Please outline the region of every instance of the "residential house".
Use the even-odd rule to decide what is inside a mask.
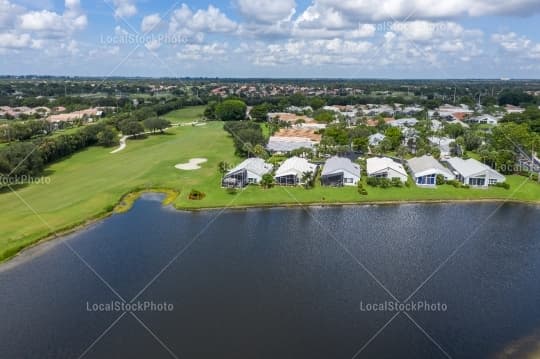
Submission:
[[[325,186],[353,186],[357,184],[361,177],[361,173],[360,166],[352,162],[350,159],[341,157],[330,157],[325,163],[321,175],[321,184]]]
[[[415,118],[401,118],[403,119],[398,119],[391,122],[389,122],[389,125],[394,127],[398,127],[402,129],[407,128],[414,127],[418,122],[419,121]]]
[[[437,137],[433,136],[428,138],[429,142],[434,146],[435,146],[439,149],[441,153],[441,157],[449,157],[451,154],[451,144],[455,142],[455,141],[456,140],[445,137]]]
[[[385,157],[375,157],[367,159],[367,173],[369,177],[384,178],[392,179],[395,178],[399,178],[404,184],[408,178],[408,174],[403,165],[389,158]]]
[[[368,137],[369,146],[378,146],[386,137],[384,134],[378,133],[376,133]]]
[[[317,169],[317,165],[308,162],[306,159],[298,157],[291,157],[282,163],[278,169],[275,174],[275,179],[277,184],[282,185],[286,185],[293,186],[303,184],[303,178],[305,173],[310,173],[314,179]]]
[[[259,184],[263,176],[271,172],[273,168],[273,165],[266,163],[263,159],[257,158],[248,158],[240,164],[229,171],[222,179],[222,186],[229,188],[242,188],[250,184]]]
[[[498,125],[499,119],[493,116],[488,114],[484,114],[479,116],[473,117],[467,120],[467,122],[471,123],[480,124],[486,124],[495,126]]]
[[[465,160],[454,156],[446,161],[452,170],[453,170],[457,180],[466,185],[473,187],[486,188],[490,185],[494,185],[498,183],[502,183],[506,181],[505,176],[488,166],[474,159],[469,159]]]
[[[306,128],[294,128],[292,129],[282,129],[274,135],[270,137],[267,147],[268,150],[272,152],[283,153],[287,153],[296,149],[305,148],[314,149],[320,143],[322,136],[315,131],[317,130]]]
[[[505,108],[506,112],[510,114],[515,113],[522,113],[526,110],[525,109],[517,106],[510,105],[506,105]]]
[[[447,180],[454,180],[455,178],[451,171],[444,167],[441,163],[431,156],[425,156],[414,158],[407,161],[407,164],[415,181],[418,186],[423,186],[432,187],[436,186],[436,179],[438,175],[442,175]]]

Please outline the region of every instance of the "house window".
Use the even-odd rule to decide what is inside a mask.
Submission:
[[[485,186],[486,181],[485,180],[484,178],[470,178],[469,180],[469,184],[472,186]]]
[[[431,175],[420,177],[417,178],[417,184],[422,185],[435,185],[436,183],[436,176],[437,175],[433,174]]]
[[[495,185],[499,182],[498,181],[497,179],[489,179],[489,185]]]

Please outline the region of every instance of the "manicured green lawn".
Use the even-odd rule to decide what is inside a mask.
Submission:
[[[217,164],[221,161],[237,162],[234,156],[232,141],[222,129],[222,123],[215,122],[201,127],[188,126],[170,129],[165,135],[153,136],[143,140],[130,140],[126,149],[114,155],[109,153],[111,149],[96,147],[85,150],[49,167],[47,172],[50,178],[50,184],[32,184],[16,192],[56,231],[76,224],[110,210],[111,206],[117,203],[123,195],[138,187],[156,188],[160,187],[171,188],[186,193],[200,183],[210,182],[219,183]],[[52,231],[13,192],[0,193],[0,259],[6,252],[35,241]],[[173,165],[185,162],[194,157],[208,158],[208,163],[202,165],[202,169],[192,172],[176,170]]]
[[[8,191],[0,194],[0,260],[11,255],[21,248],[53,232],[69,228],[110,211],[124,195],[137,189],[169,188],[181,193],[172,204],[179,209],[192,209],[224,207],[326,203],[362,203],[384,201],[474,200],[483,199],[517,200],[540,202],[540,184],[529,182],[520,188],[525,178],[509,176],[510,190],[495,188],[487,190],[459,189],[449,186],[442,186],[436,189],[424,189],[415,187],[396,189],[378,189],[367,186],[368,196],[361,196],[355,188],[323,188],[318,185],[313,189],[275,187],[266,191],[253,185],[232,195],[220,187],[220,175],[216,167],[221,160],[235,165],[242,160],[234,155],[232,139],[223,131],[221,122],[210,122],[205,126],[195,127],[191,126],[177,127],[167,130],[166,134],[153,136],[139,140],[129,140],[125,150],[116,154],[110,154],[111,149],[96,147],[90,148],[48,167],[46,175],[50,177],[50,184],[34,184],[17,190],[17,195]],[[189,122],[196,119],[203,107],[179,110],[167,116],[181,122]],[[207,158],[201,169],[194,171],[181,171],[174,168],[175,164],[186,162],[195,157]],[[206,197],[199,201],[188,200],[190,189],[196,189],[205,193]],[[34,211],[38,213],[48,225],[41,221]],[[22,202],[30,204],[31,210]]]
[[[396,188],[384,189],[371,187],[363,184],[368,192],[368,196],[361,196],[355,187],[334,188],[322,187],[317,184],[313,189],[277,187],[265,190],[256,186],[250,186],[234,195],[230,194],[223,190],[216,190],[219,186],[219,178],[208,179],[208,181],[201,181],[196,188],[206,193],[206,198],[201,201],[189,201],[185,195],[180,195],[175,203],[176,207],[185,209],[206,207],[276,205],[356,203],[414,201],[474,200],[490,199],[509,200],[518,200],[530,202],[540,202],[540,185],[534,182],[527,181],[525,177],[509,176],[508,181],[512,187],[508,190],[497,188],[491,188],[486,190],[474,189],[457,189],[449,185],[445,185],[434,189],[422,188],[413,185],[409,188]]]
[[[197,121],[202,119],[205,108],[205,106],[191,106],[193,107],[188,107],[168,113],[167,115],[161,116],[174,124],[177,123],[187,123]]]

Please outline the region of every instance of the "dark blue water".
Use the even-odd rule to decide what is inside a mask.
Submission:
[[[126,215],[116,215],[67,239],[30,252],[0,268],[0,358],[93,358],[344,358],[470,358],[495,358],[514,341],[534,336],[540,327],[540,206],[505,205],[497,211],[498,204],[381,206],[340,208],[282,209],[193,213],[184,213],[162,208],[156,197],[145,197]],[[410,300],[414,303],[422,302],[443,304],[447,311],[411,311],[400,313],[383,330],[379,330],[397,313],[390,311],[366,312],[365,305],[393,300],[388,291],[402,302],[444,262],[445,263]],[[95,312],[87,306],[119,300],[113,291],[128,302],[155,278],[135,302],[166,303],[174,307],[169,311],[143,311],[125,315],[110,328],[123,311]],[[70,245],[88,265],[69,249]],[[459,251],[446,260],[465,241]]]

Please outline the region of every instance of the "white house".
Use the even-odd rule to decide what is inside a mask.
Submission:
[[[467,122],[471,123],[482,124],[486,124],[495,126],[498,125],[499,119],[491,115],[487,114],[484,114],[484,115],[473,117],[467,120]]]
[[[376,133],[372,135],[368,139],[370,147],[371,146],[378,146],[386,137],[386,136],[380,133]]]
[[[407,164],[415,180],[415,183],[419,186],[428,186],[432,187],[436,186],[436,179],[438,175],[442,175],[446,180],[454,180],[455,178],[451,171],[446,168],[438,161],[431,156],[423,156],[408,160]]]
[[[317,169],[317,165],[309,163],[306,159],[298,157],[291,157],[282,163],[282,164],[278,169],[275,174],[275,179],[278,184],[283,185],[296,185],[303,184],[302,179],[305,173],[311,173],[314,177]]]
[[[498,183],[502,183],[506,181],[505,176],[488,166],[474,159],[463,160],[463,159],[454,156],[446,161],[455,174],[457,179],[464,184],[474,187],[486,188],[490,185],[494,185]]]
[[[269,173],[273,170],[273,165],[267,163],[263,160],[259,158],[249,158],[231,170],[223,177],[222,184],[223,187],[244,187],[249,184],[258,184],[264,175]]]
[[[407,171],[405,169],[401,164],[389,158],[383,157],[376,157],[367,159],[367,173],[369,177],[384,178],[392,179],[394,178],[398,178],[404,183],[407,181],[408,177]]]
[[[361,170],[359,165],[352,162],[350,159],[341,157],[331,157],[326,161],[321,174],[321,183],[326,186],[353,186],[357,184],[361,177]]]
[[[390,126],[402,128],[413,127],[418,123],[418,120],[415,118],[401,118],[403,119],[398,119],[391,122],[389,122],[389,124]]]

